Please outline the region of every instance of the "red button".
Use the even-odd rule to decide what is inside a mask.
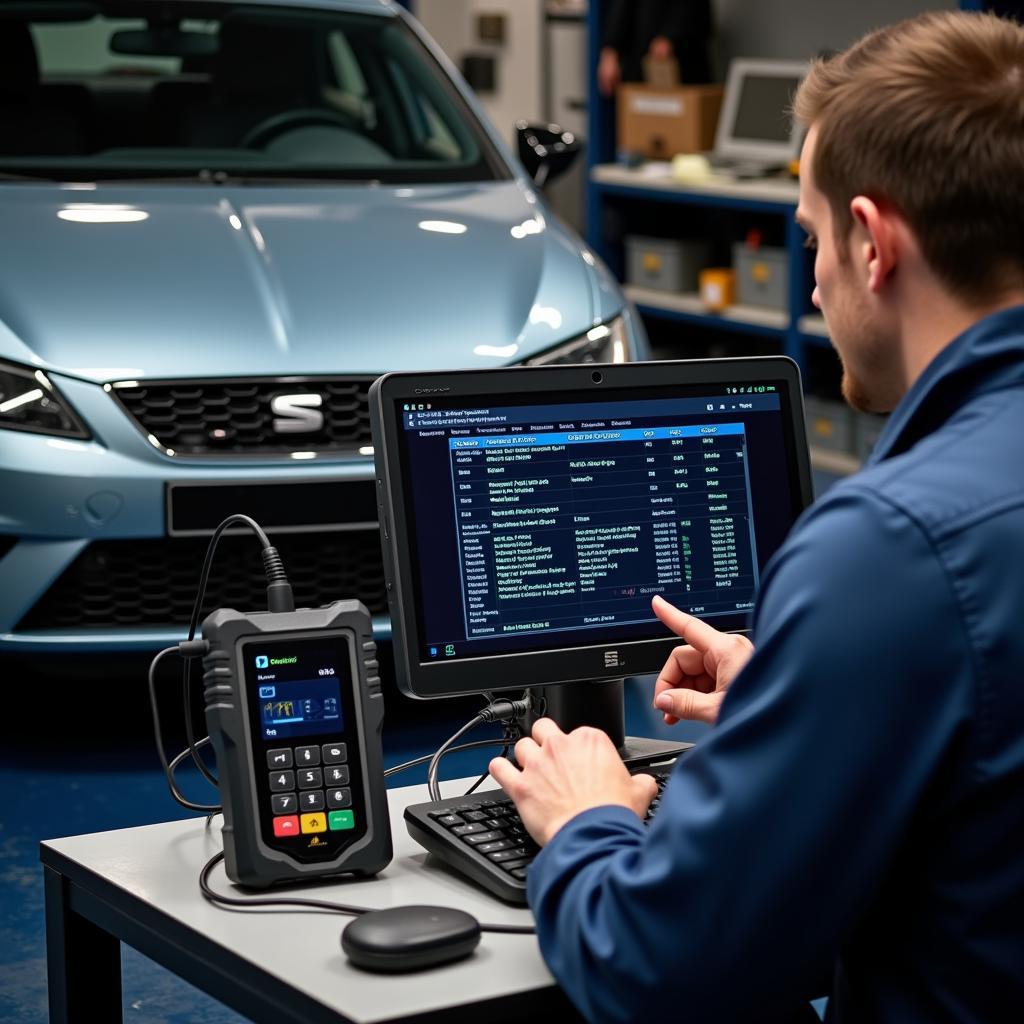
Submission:
[[[276,837],[287,837],[300,834],[299,818],[295,815],[290,816],[273,817],[273,823],[274,833]]]

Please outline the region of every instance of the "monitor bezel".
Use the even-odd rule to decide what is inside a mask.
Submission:
[[[765,142],[733,137],[732,130],[741,97],[743,80],[748,75],[766,75],[780,77],[795,77],[801,81],[809,69],[808,62],[742,58],[734,58],[730,63],[714,145],[714,155],[730,158],[785,164],[799,157],[803,134],[802,127],[793,120],[789,138],[785,143]]]
[[[783,382],[789,390],[787,436],[792,438],[801,509],[808,506],[812,498],[811,474],[805,427],[800,373],[797,364],[784,355],[745,358],[499,368],[487,370],[400,372],[386,374],[375,381],[369,393],[385,583],[392,626],[392,645],[398,688],[408,696],[421,699],[460,696],[485,690],[519,689],[572,681],[614,679],[657,672],[679,640],[668,634],[664,639],[598,643],[564,649],[484,655],[464,660],[422,663],[418,621],[414,601],[415,585],[409,531],[393,527],[404,522],[405,509],[409,508],[402,471],[398,404],[415,397],[474,398],[484,395],[490,404],[500,404],[502,395],[608,391],[649,386],[693,385],[739,386],[769,379]]]

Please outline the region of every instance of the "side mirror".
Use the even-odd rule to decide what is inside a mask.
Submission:
[[[541,187],[563,174],[572,164],[582,148],[582,142],[578,137],[554,124],[538,125],[519,120],[515,126],[517,134],[519,158],[537,186]]]

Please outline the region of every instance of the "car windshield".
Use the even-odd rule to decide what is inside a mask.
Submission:
[[[18,0],[0,9],[0,178],[241,180],[354,179],[394,183],[473,181],[507,177],[508,172],[455,87],[412,30],[398,17],[309,8],[197,2]]]

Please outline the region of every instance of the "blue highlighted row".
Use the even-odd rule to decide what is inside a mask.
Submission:
[[[741,435],[745,432],[744,423],[726,423],[697,425],[620,429],[607,429],[529,434],[516,434],[468,438],[450,438],[448,443],[451,450],[541,446],[674,439],[706,436]]]

